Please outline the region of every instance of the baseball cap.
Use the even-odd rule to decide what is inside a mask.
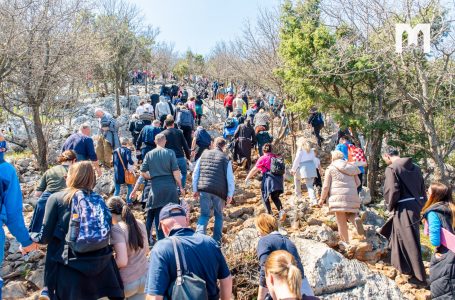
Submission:
[[[161,209],[159,216],[159,220],[160,222],[165,219],[178,216],[185,216],[186,218],[186,212],[184,208],[180,205],[172,203],[169,203]]]

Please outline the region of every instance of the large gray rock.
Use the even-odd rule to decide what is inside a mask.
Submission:
[[[95,184],[94,191],[97,193],[101,195],[110,195],[114,190],[114,180],[113,169],[110,169],[108,172],[104,171],[103,175],[97,179],[96,186]]]
[[[10,282],[3,288],[2,293],[3,299],[20,299],[27,296],[27,289],[25,285],[25,282],[17,281],[13,281],[11,282]]]
[[[333,247],[337,246],[338,242],[339,242],[339,238],[338,234],[333,231],[330,227],[325,224],[320,225],[322,226],[315,225],[311,226],[307,226],[304,230],[304,231],[296,235],[296,237],[297,237],[314,240],[319,242],[326,243],[328,246]]]
[[[380,273],[376,273],[370,270],[366,264],[354,259],[350,260],[323,243],[294,236],[290,238],[295,244],[301,257],[304,268],[305,274],[316,295],[323,299],[404,299],[396,283]],[[248,228],[237,233],[231,244],[224,249],[227,256],[232,255],[242,255],[242,253],[252,252],[256,249],[258,238],[256,230],[252,228]]]

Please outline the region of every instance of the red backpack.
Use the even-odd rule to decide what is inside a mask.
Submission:
[[[362,149],[351,144],[348,144],[348,162],[366,162],[366,158],[363,150]]]

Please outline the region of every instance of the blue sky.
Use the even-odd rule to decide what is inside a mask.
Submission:
[[[222,40],[229,40],[241,34],[242,27],[246,19],[254,22],[257,15],[258,8],[269,8],[278,6],[281,0],[129,0],[139,7],[147,23],[160,28],[159,41],[174,42],[176,50],[182,53],[190,48],[194,52],[204,54],[209,54],[216,42]]]

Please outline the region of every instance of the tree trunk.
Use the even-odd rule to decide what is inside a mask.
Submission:
[[[368,142],[368,146],[366,150],[366,156],[368,161],[367,174],[367,187],[369,188],[371,197],[373,198],[378,196],[377,184],[379,172],[380,172],[379,164],[381,157],[381,153],[382,143],[384,132],[380,129],[377,128],[372,131],[371,136]]]
[[[36,137],[37,145],[37,154],[36,158],[39,166],[40,171],[44,173],[48,169],[47,156],[47,142],[44,135],[43,131],[42,124],[40,117],[40,111],[39,106],[32,106],[32,114],[33,118],[34,132]]]
[[[120,102],[119,97],[119,88],[120,74],[117,72],[116,71],[115,78],[115,94],[116,108],[116,112],[117,116],[120,116],[121,112]]]

